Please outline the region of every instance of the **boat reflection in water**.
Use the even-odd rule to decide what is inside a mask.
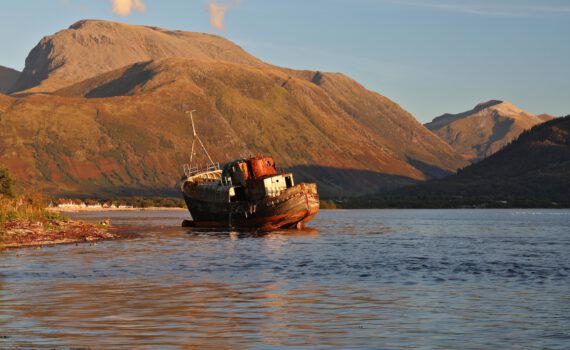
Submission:
[[[273,231],[245,230],[220,230],[215,228],[195,227],[188,227],[187,235],[193,237],[208,237],[224,239],[228,237],[233,240],[251,238],[263,238],[270,239],[283,236],[290,237],[300,236],[298,235],[313,237],[318,237],[321,232],[317,229],[306,227],[299,229],[284,229]]]

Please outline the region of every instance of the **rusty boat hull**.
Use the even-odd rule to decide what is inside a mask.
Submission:
[[[301,183],[284,190],[277,196],[261,198],[257,200],[230,202],[212,200],[211,196],[202,196],[197,191],[183,190],[184,199],[193,219],[192,225],[196,227],[211,228],[222,228],[269,231],[281,229],[303,228],[319,211],[319,198],[315,183]]]
[[[272,157],[262,156],[257,156],[244,159],[238,159],[225,164],[222,170],[218,163],[209,164],[203,169],[187,168],[181,188],[184,198],[193,219],[191,225],[199,227],[219,227],[233,229],[256,230],[268,231],[292,228],[301,228],[319,212],[319,199],[316,183],[303,183],[295,184],[293,174],[289,172],[284,172],[277,168]]]

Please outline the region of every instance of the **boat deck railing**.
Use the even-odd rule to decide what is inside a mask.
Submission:
[[[199,173],[214,171],[221,170],[219,162],[215,162],[217,163],[211,163],[200,167],[198,166],[192,167],[188,164],[184,164],[183,166],[184,174],[188,177],[194,176],[195,175]]]

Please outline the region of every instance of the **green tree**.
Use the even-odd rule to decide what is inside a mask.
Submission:
[[[0,195],[4,195],[9,197],[13,197],[14,195],[13,188],[14,182],[13,180],[8,172],[8,170],[4,168],[0,168]]]

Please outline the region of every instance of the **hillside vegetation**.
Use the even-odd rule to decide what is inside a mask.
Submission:
[[[6,226],[14,222],[29,222],[61,218],[58,214],[50,212],[45,209],[47,205],[45,197],[40,194],[29,192],[24,195],[20,194],[16,194],[14,187],[14,181],[8,171],[4,168],[0,168],[0,248],[5,239],[7,230]]]
[[[523,133],[514,141],[503,149],[486,159],[462,170],[457,174],[444,179],[434,180],[412,187],[377,196],[373,199],[369,198],[377,206],[409,206],[413,207],[432,206],[485,205],[502,207],[523,206],[570,207],[570,115],[538,125]],[[364,203],[364,199],[359,202]]]
[[[127,195],[152,195],[169,196],[177,194],[176,181],[180,177],[182,164],[188,160],[191,142],[191,127],[186,111],[196,109],[195,120],[201,136],[214,159],[224,162],[240,157],[258,154],[272,154],[280,167],[293,169],[299,180],[317,181],[322,196],[353,195],[394,188],[452,173],[468,163],[448,145],[430,132],[398,105],[387,98],[369,90],[343,74],[292,70],[263,63],[232,43],[220,37],[101,21],[80,21],[68,29],[44,38],[29,55],[16,92],[10,97],[0,97],[0,160],[22,183],[58,196],[109,197]],[[124,60],[119,53],[130,45],[138,45],[131,51],[137,53]],[[123,40],[132,36],[142,37],[127,44]]]

